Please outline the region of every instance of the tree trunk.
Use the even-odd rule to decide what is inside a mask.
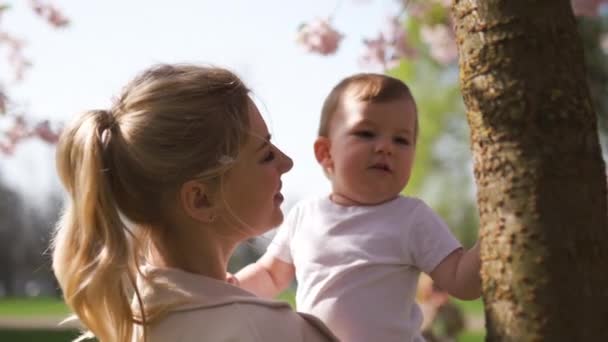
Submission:
[[[470,127],[479,205],[483,295],[485,304],[488,341],[608,341],[608,227],[606,175],[598,139],[596,119],[586,81],[582,47],[569,0],[455,0],[453,13],[460,53],[460,82],[467,109],[467,117]]]

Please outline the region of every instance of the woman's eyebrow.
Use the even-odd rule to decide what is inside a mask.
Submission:
[[[255,150],[258,151],[262,149],[268,145],[270,140],[271,140],[271,136],[270,134],[266,134],[268,135],[264,138],[260,137],[263,141],[260,146]]]

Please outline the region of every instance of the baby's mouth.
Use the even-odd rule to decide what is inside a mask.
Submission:
[[[370,169],[372,169],[386,172],[391,173],[392,171],[389,165],[385,163],[376,163],[372,165],[371,164]]]

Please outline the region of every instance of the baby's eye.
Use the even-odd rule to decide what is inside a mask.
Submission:
[[[410,145],[410,143],[408,139],[403,137],[395,137],[394,139],[395,143],[402,145]]]
[[[372,131],[366,130],[362,130],[358,131],[355,131],[354,134],[355,136],[366,139],[370,139],[375,137],[375,135]]]

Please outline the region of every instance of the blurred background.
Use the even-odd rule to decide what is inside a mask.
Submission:
[[[155,63],[193,62],[225,66],[237,72],[251,88],[273,136],[273,141],[296,161],[293,170],[283,178],[286,212],[299,199],[328,192],[329,186],[312,153],[322,101],[331,88],[344,77],[363,71],[384,72],[404,80],[410,87],[418,103],[421,127],[413,176],[404,193],[422,198],[441,214],[465,246],[471,246],[477,238],[477,216],[468,129],[458,85],[457,53],[447,1],[341,0],[281,1],[277,0],[173,1],[152,1],[0,0],[0,341],[66,341],[76,336],[77,324],[56,325],[69,314],[50,268],[48,249],[50,235],[61,209],[64,196],[54,168],[54,144],[64,122],[83,110],[108,107],[112,98],[137,72]],[[608,130],[608,0],[572,0],[585,49],[589,83],[600,124],[599,131],[603,148]],[[455,319],[439,315],[430,328],[442,340],[481,341],[484,335],[482,302],[452,302],[463,317],[461,327],[452,334]],[[233,271],[257,259],[270,239],[270,234],[240,246],[229,267]],[[293,304],[293,289],[280,297]],[[418,297],[422,303],[432,295],[432,291]],[[438,307],[430,310],[432,317],[442,309]]]

